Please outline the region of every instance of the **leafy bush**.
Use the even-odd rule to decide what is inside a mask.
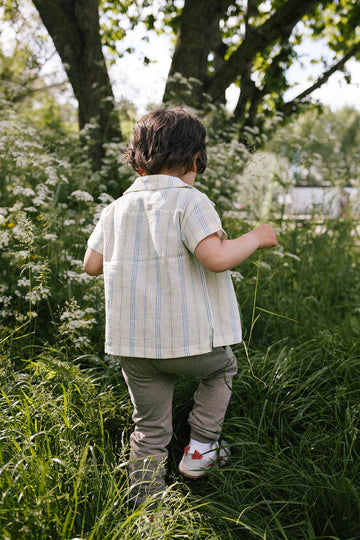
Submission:
[[[12,329],[18,325],[26,326],[37,342],[60,339],[78,351],[93,350],[93,342],[103,331],[103,290],[100,281],[89,278],[82,268],[84,247],[103,207],[113,200],[107,193],[105,184],[101,182],[102,175],[109,175],[121,151],[110,146],[102,171],[92,174],[85,150],[80,146],[78,135],[68,135],[55,149],[51,143],[57,134],[46,132],[45,136],[29,124],[24,124],[16,115],[0,122],[2,135],[0,140],[1,170],[0,246],[2,250],[0,315],[4,325]],[[129,183],[130,172],[122,165],[124,181]],[[99,339],[97,351],[102,351]]]

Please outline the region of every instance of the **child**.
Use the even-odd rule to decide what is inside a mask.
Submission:
[[[228,240],[212,202],[194,187],[195,176],[206,169],[206,131],[199,119],[181,107],[153,111],[143,117],[136,126],[126,156],[127,161],[139,175],[130,188],[102,212],[100,219],[89,239],[83,269],[92,276],[104,273],[106,311],[105,352],[119,357],[134,408],[133,419],[136,427],[131,436],[129,468],[133,505],[137,506],[150,495],[163,492],[167,447],[172,436],[172,400],[175,376],[181,373],[201,380],[194,396],[194,405],[188,420],[191,428],[190,441],[179,464],[180,473],[191,478],[200,477],[216,460],[227,459],[227,445],[218,441],[231,393],[232,380],[237,371],[236,360],[229,346],[242,340],[239,312],[234,290],[228,270],[242,262],[257,249],[277,245],[273,229],[268,225],[262,225],[236,239]]]

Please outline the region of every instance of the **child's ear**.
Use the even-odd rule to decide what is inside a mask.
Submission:
[[[139,167],[137,170],[138,174],[141,176],[146,176],[146,174],[147,174],[145,170]]]
[[[196,174],[197,170],[197,165],[198,153],[196,153],[194,157],[193,164],[193,165],[190,172],[195,172]]]

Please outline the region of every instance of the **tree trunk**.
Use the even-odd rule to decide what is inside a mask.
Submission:
[[[182,101],[191,106],[202,108],[203,101],[202,97],[204,93],[209,95],[212,103],[223,103],[226,89],[234,82],[238,80],[245,85],[241,90],[240,101],[237,108],[236,117],[243,117],[256,89],[250,78],[251,69],[257,53],[262,53],[269,47],[276,43],[286,43],[295,25],[318,4],[320,0],[286,0],[261,26],[252,26],[248,24],[249,13],[244,14],[246,32],[243,39],[235,51],[226,59],[226,46],[221,41],[220,20],[227,18],[227,9],[233,2],[225,0],[186,0],[182,12],[177,40],[164,96],[164,101],[173,100]],[[185,79],[194,78],[200,81],[191,94],[184,85],[173,83],[170,78],[176,73],[180,73]],[[220,62],[214,62],[210,71],[208,59],[210,51],[216,56],[217,50],[221,50],[221,57]],[[248,2],[248,10],[256,11],[256,2]],[[255,113],[253,109],[252,114],[255,119]]]
[[[164,101],[171,101],[184,102],[194,107],[201,108],[202,95],[208,76],[208,57],[211,51],[215,55],[221,49],[219,41],[219,22],[232,0],[185,0],[175,48],[164,94]],[[173,80],[174,75],[178,73],[185,79],[196,79],[190,92],[188,87],[180,81]]]
[[[102,50],[99,21],[98,4],[97,0],[32,0],[43,22],[53,40],[56,49],[60,56],[79,105],[78,114],[80,130],[90,122],[97,122],[97,127],[91,129],[90,134],[91,140],[90,153],[94,170],[99,170],[104,154],[104,143],[115,140],[121,140],[121,134],[119,121],[115,112],[113,93]]]

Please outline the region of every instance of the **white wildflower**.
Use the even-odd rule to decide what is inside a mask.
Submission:
[[[40,301],[42,299],[48,298],[51,294],[51,292],[49,288],[44,286],[40,284],[40,285],[31,290],[25,295],[25,299],[31,301],[32,303],[36,303]]]
[[[80,328],[87,328],[89,325],[89,321],[80,319],[76,320],[69,320],[67,323],[68,332],[69,331],[71,331],[76,330]]]
[[[33,274],[39,274],[43,267],[42,263],[31,261],[26,263],[21,267],[24,268],[29,269],[31,270]]]
[[[26,317],[25,315],[18,312],[15,313],[15,318],[18,322],[22,322],[26,321]]]
[[[0,231],[0,249],[2,249],[6,247],[8,247],[10,239],[10,235],[8,231]]]
[[[60,317],[60,320],[64,320],[69,319],[73,316],[73,313],[72,312],[68,310],[64,310]]]
[[[85,235],[89,236],[93,230],[93,225],[89,224],[81,228],[81,233],[82,231]]]
[[[48,187],[44,184],[38,184],[36,187],[36,196],[33,200],[33,204],[36,206],[46,206],[48,203],[52,195]]]
[[[17,240],[23,244],[28,245],[32,245],[35,239],[34,231],[34,227],[31,221],[24,215],[26,214],[21,214],[16,225],[13,230],[13,233]]]
[[[238,220],[241,214],[242,215],[239,210],[228,210],[224,212],[224,218],[229,219],[231,219]]]
[[[30,253],[29,250],[19,250],[19,251],[14,253],[13,255],[15,262],[19,262],[22,261],[27,260]]]
[[[98,197],[99,201],[103,203],[107,203],[109,204],[114,201],[114,198],[110,195],[108,193],[102,192]]]
[[[64,226],[67,227],[74,225],[76,224],[74,223],[76,223],[74,219],[67,219],[65,220],[64,221]]]
[[[261,268],[265,268],[263,269],[270,270],[271,268],[271,266],[267,263],[263,261],[259,261],[258,263],[260,267]]]
[[[73,341],[75,348],[81,348],[85,346],[89,346],[90,345],[90,341],[88,337],[84,336],[76,336]]]
[[[16,161],[16,167],[18,168],[22,168],[27,166],[27,161],[25,155],[20,154],[20,155],[17,156]]]
[[[22,209],[24,205],[23,204],[21,201],[18,201],[10,208],[9,209],[10,212],[17,212]]]
[[[81,190],[76,190],[70,194],[74,198],[79,201],[89,202],[93,202],[93,196],[89,193],[85,191]]]
[[[81,267],[81,269],[83,265],[83,261],[79,259],[75,259],[70,256],[69,256],[68,260],[71,265],[77,267]]]
[[[0,299],[0,303],[2,303],[4,307],[6,307],[10,305],[12,300],[12,297],[8,295],[6,296],[1,296]]]
[[[121,372],[121,360],[120,356],[105,354],[104,357],[104,361],[112,370]]]
[[[58,183],[58,179],[56,171],[57,170],[52,167],[47,167],[45,172],[48,176],[47,181],[46,179],[45,184],[50,186],[54,186]]]
[[[286,256],[294,259],[299,262],[302,260],[296,255],[292,253],[286,252],[288,253],[285,253]]]
[[[230,271],[230,274],[233,281],[236,284],[243,280],[244,278],[244,277],[240,272],[236,271]]]
[[[43,236],[44,241],[45,240],[56,240],[58,238],[56,234],[54,233],[48,233]]]
[[[22,287],[29,288],[31,283],[30,280],[30,279],[23,277],[18,280],[17,285],[18,287]]]
[[[284,256],[284,253],[278,250],[274,250],[273,249],[272,254],[281,258],[285,257]]]
[[[80,273],[70,270],[66,271],[66,276],[71,280],[75,281],[79,283],[83,283],[88,281],[90,279],[89,278],[88,274],[84,272]]]
[[[29,188],[24,188],[24,187],[20,185],[13,187],[13,194],[18,195],[23,195],[27,197],[31,197],[35,196],[35,193],[33,189]]]

